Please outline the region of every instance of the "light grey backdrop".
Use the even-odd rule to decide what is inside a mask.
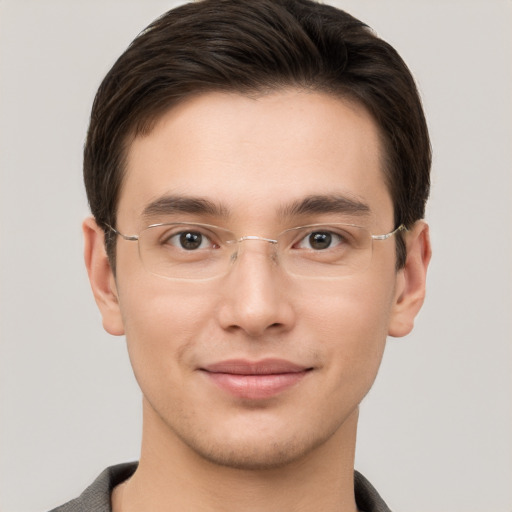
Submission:
[[[455,1],[349,0],[336,4],[363,19],[398,49],[415,74],[424,98],[435,153],[432,196],[428,212],[434,248],[427,301],[413,334],[403,340],[390,340],[380,376],[362,408],[357,467],[370,478],[395,511],[508,512],[512,511],[512,243],[511,239],[512,145],[512,3],[508,0]],[[173,5],[173,1],[137,1],[5,0],[0,2],[0,241],[1,311],[0,396],[0,511],[27,512],[46,510],[78,494],[106,465],[137,458],[140,432],[140,396],[131,374],[123,340],[105,335],[90,292],[82,262],[80,221],[88,213],[81,182],[81,151],[93,94],[105,72],[130,41],[150,21]]]

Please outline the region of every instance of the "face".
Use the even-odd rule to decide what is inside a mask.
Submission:
[[[407,270],[395,271],[395,238],[375,242],[370,266],[363,272],[335,279],[301,278],[288,274],[271,256],[271,247],[263,241],[244,241],[239,255],[227,273],[213,279],[190,281],[169,280],[150,273],[141,264],[136,243],[118,238],[116,278],[110,275],[110,305],[101,304],[105,328],[115,334],[125,333],[133,369],[144,394],[144,426],[206,460],[234,467],[272,467],[292,462],[353,434],[358,405],[373,383],[382,357],[386,336],[400,325],[400,308],[407,291]],[[229,229],[239,237],[250,235],[273,238],[282,231],[299,225],[340,221],[363,225],[374,235],[393,231],[393,208],[382,170],[382,155],[377,126],[362,107],[325,94],[296,91],[292,89],[257,97],[212,92],[191,99],[166,113],[149,135],[136,138],[129,148],[125,178],[119,203],[117,229],[126,235],[137,234],[149,224],[174,221],[212,224]],[[365,206],[355,213],[321,200],[316,207],[294,208],[313,196]],[[211,209],[190,206],[207,201]]]

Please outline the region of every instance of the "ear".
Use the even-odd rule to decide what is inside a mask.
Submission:
[[[86,218],[82,225],[84,237],[84,254],[85,262],[92,290],[103,320],[103,326],[106,331],[113,335],[124,335],[124,329],[115,280],[111,266],[106,253],[104,236],[104,232],[97,224],[94,218]]]
[[[419,221],[414,224],[413,228],[405,233],[405,241],[407,253],[405,267],[398,272],[395,299],[391,314],[391,318],[388,330],[389,335],[395,337],[401,337],[410,333],[413,328],[415,318],[423,304],[425,296],[426,273],[431,257],[431,248],[428,225],[423,221]]]

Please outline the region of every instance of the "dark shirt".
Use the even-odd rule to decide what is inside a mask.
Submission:
[[[54,509],[49,512],[112,512],[111,503],[111,493],[114,487],[131,477],[137,468],[137,462],[132,462],[109,467],[103,471],[93,483],[77,498],[61,506]],[[369,512],[391,512],[387,506],[374,488],[365,477],[356,471],[354,475],[356,503],[360,511]]]

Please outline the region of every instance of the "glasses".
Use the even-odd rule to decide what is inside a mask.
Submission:
[[[125,235],[108,225],[111,230],[125,240],[138,242],[139,253],[143,266],[151,273],[165,278],[179,280],[206,280],[226,274],[236,262],[241,253],[242,242],[259,243],[263,242],[271,245],[270,255],[273,262],[291,275],[303,277],[338,278],[365,271],[369,266],[372,258],[373,242],[386,240],[398,232],[407,229],[403,225],[384,235],[373,235],[365,228],[356,225],[335,223],[331,224],[316,224],[291,228],[282,232],[274,239],[250,235],[238,237],[232,232],[221,227],[206,224],[173,222],[154,224],[142,230],[139,235]]]

